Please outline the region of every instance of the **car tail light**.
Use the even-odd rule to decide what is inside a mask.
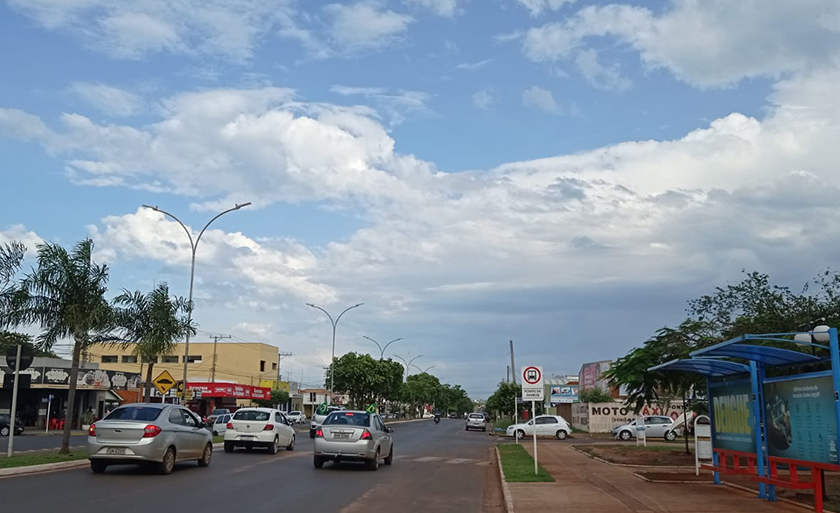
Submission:
[[[371,433],[368,430],[364,430],[361,436],[361,440],[368,440],[372,439]]]
[[[266,424],[264,428],[264,431],[270,431],[274,429],[274,425],[272,424]]]
[[[226,429],[230,430],[234,430],[234,426],[233,426],[232,422],[228,422],[226,425]]]
[[[162,430],[159,426],[153,425],[147,425],[144,429],[144,433],[143,438],[152,438],[156,436],[162,432]]]
[[[96,435],[96,433],[95,424],[91,424],[89,427],[88,432],[88,436],[95,437]]]
[[[324,434],[322,429],[318,429],[315,434],[316,438],[324,438]]]

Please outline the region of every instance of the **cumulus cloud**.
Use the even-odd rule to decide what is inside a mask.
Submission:
[[[119,117],[130,116],[138,113],[143,107],[143,99],[138,95],[127,90],[101,83],[76,82],[71,85],[69,90],[83,101],[106,114]]]
[[[495,97],[491,91],[487,89],[483,89],[478,91],[472,95],[472,102],[475,107],[481,109],[488,109],[494,105],[497,101]]]
[[[522,96],[522,101],[524,106],[538,109],[548,113],[555,114],[559,113],[559,109],[551,91],[535,86],[533,86],[523,91]]]
[[[353,52],[379,49],[386,45],[394,43],[408,28],[409,24],[413,21],[412,17],[386,9],[377,2],[371,1],[363,1],[351,4],[331,4],[324,7],[324,12],[330,19],[330,35],[335,47],[340,52]]]
[[[463,4],[465,0],[405,0],[409,5],[413,5],[430,10],[438,15],[445,17],[452,17],[462,12],[461,4]]]
[[[379,112],[387,117],[391,126],[399,125],[411,116],[435,114],[427,105],[432,96],[427,93],[418,91],[408,91],[404,90],[390,91],[386,88],[370,87],[354,87],[339,85],[334,85],[329,88],[331,92],[347,97],[359,96],[368,100],[374,104]]]
[[[577,0],[517,0],[518,3],[530,11],[532,16],[538,16],[547,11],[555,11],[561,9],[564,5],[573,3]]]

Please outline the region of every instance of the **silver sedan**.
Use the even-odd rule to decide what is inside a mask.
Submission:
[[[381,458],[387,466],[392,464],[394,453],[394,449],[392,435],[393,429],[386,427],[379,416],[362,411],[335,411],[328,416],[321,427],[317,428],[316,433],[314,451],[314,466],[320,469],[326,461],[365,461],[369,470],[377,470]]]
[[[199,466],[206,467],[210,464],[213,450],[212,435],[194,413],[178,405],[160,404],[129,404],[117,408],[106,417],[90,426],[88,436],[88,456],[93,473],[103,473],[109,465],[130,464],[154,464],[160,474],[170,474],[176,462],[197,461]]]

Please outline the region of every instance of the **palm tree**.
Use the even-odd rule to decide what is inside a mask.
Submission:
[[[178,342],[188,334],[195,335],[196,331],[186,315],[189,304],[183,297],[170,298],[168,284],[164,282],[159,284],[149,293],[145,295],[139,291],[132,293],[126,290],[113,301],[118,306],[116,314],[123,341],[122,346],[134,345],[134,353],[141,361],[148,363],[147,376],[145,381],[144,402],[150,401],[154,364],[158,357],[172,354]]]
[[[37,266],[21,280],[8,306],[5,324],[13,326],[39,324],[42,332],[35,340],[37,347],[49,351],[59,340],[70,338],[74,340],[68,390],[67,411],[71,421],[65,424],[60,452],[69,454],[69,444],[76,397],[77,379],[81,354],[84,349],[93,344],[113,341],[114,318],[113,310],[105,297],[108,279],[108,267],[92,261],[93,242],[90,238],[75,244],[71,253],[58,244],[46,243],[37,246]]]
[[[10,299],[14,291],[14,287],[9,285],[20,267],[22,261],[26,250],[24,245],[17,241],[13,241],[0,246],[0,306]]]

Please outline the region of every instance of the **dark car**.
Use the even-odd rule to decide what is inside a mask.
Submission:
[[[0,436],[8,436],[10,433],[10,424],[11,420],[9,414],[0,413]],[[21,435],[24,431],[24,427],[18,416],[15,420],[15,435]]]

